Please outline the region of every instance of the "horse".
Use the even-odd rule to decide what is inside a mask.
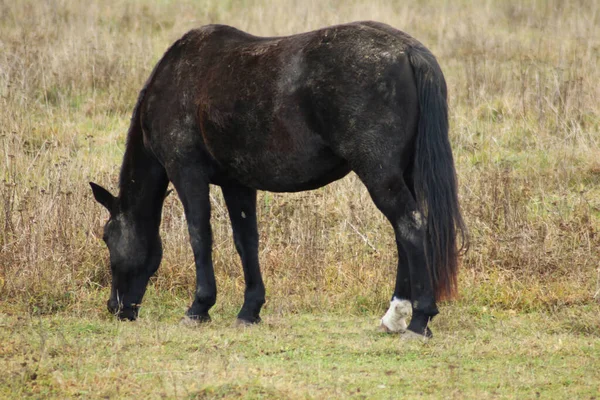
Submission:
[[[465,227],[459,206],[456,174],[448,133],[447,86],[436,57],[416,39],[386,24],[364,20],[284,37],[257,37],[226,25],[208,25],[190,31],[173,43],[154,68],[140,92],[132,114],[119,179],[119,193],[116,197],[99,185],[90,182],[94,197],[111,214],[104,228],[103,239],[109,251],[112,280],[108,310],[123,320],[136,320],[150,277],[157,271],[163,254],[159,231],[162,209],[169,182],[173,184],[184,208],[196,270],[196,291],[185,318],[198,322],[210,322],[209,310],[216,302],[217,290],[212,260],[209,185],[220,186],[230,217],[235,247],[241,259],[245,281],[244,301],[236,321],[248,325],[261,322],[260,312],[265,300],[265,289],[259,265],[256,207],[257,191],[293,192],[317,189],[354,171],[364,184],[376,206],[393,225],[398,256],[396,280],[390,306],[379,326],[386,331],[431,337],[429,322],[438,312],[437,302],[456,295],[458,261],[465,242]]]

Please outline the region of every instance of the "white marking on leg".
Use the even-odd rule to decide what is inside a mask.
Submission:
[[[401,218],[397,226],[399,234],[405,239],[409,241],[414,243],[422,241],[419,231],[423,229],[425,222],[423,215],[419,211],[415,211],[406,216]]]
[[[398,299],[394,297],[390,304],[390,306],[388,310],[381,320],[380,328],[386,332],[398,333],[406,331],[407,325],[406,318],[410,316],[412,312],[411,301],[404,299]]]
[[[424,225],[424,219],[422,214],[418,211],[414,211],[412,214],[413,219],[415,223],[416,228],[419,229]]]

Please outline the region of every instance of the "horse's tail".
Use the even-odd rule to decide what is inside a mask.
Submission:
[[[427,264],[433,283],[435,300],[450,299],[456,294],[457,287],[458,255],[468,247],[467,231],[460,212],[457,191],[457,179],[448,134],[449,128],[446,83],[441,69],[434,56],[424,46],[414,45],[407,51],[416,82],[420,108],[413,171],[414,185],[417,203],[420,210],[425,216],[426,224],[426,234],[425,245]],[[457,238],[460,234],[460,248]]]

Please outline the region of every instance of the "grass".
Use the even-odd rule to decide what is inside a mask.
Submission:
[[[0,318],[0,368],[10,372],[0,377],[0,397],[170,398],[174,397],[207,399],[226,398],[395,398],[399,395],[412,398],[596,398],[600,389],[599,331],[581,323],[600,323],[598,306],[578,306],[547,312],[520,313],[477,307],[462,303],[445,308],[443,314],[433,323],[437,337],[427,343],[404,341],[376,330],[377,318],[372,315],[317,313],[297,314],[266,312],[263,324],[250,328],[233,327],[234,310],[219,311],[211,324],[193,328],[176,324],[180,314],[170,311],[164,314],[151,302],[138,322],[121,323],[103,316],[62,314],[20,317],[3,314]]]
[[[195,397],[391,397],[392,391],[435,397],[536,397],[590,397],[598,394],[597,380],[600,285],[600,31],[600,16],[595,2],[554,0],[475,2],[353,0],[345,1],[192,0],[77,1],[0,1],[0,316],[0,369],[0,397],[140,396]],[[166,48],[187,30],[207,23],[226,23],[258,35],[285,35],[363,18],[384,21],[417,37],[437,56],[448,81],[452,141],[460,187],[461,204],[471,235],[471,249],[463,258],[459,279],[460,295],[456,302],[442,304],[442,314],[434,321],[436,337],[428,345],[406,344],[373,330],[393,291],[396,257],[391,228],[354,174],[317,191],[293,194],[260,193],[258,203],[261,265],[267,287],[266,324],[244,332],[229,327],[241,302],[244,283],[223,199],[217,188],[211,192],[214,258],[219,290],[215,324],[195,330],[176,325],[193,293],[194,269],[182,207],[175,195],[166,200],[161,231],[166,254],[144,302],[141,322],[121,325],[104,315],[110,276],[107,251],[100,238],[106,213],[92,198],[87,182],[93,180],[115,191],[130,114],[141,86]]]

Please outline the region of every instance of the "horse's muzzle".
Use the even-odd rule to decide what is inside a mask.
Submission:
[[[121,303],[119,303],[113,299],[109,299],[107,302],[107,307],[110,314],[117,316],[121,320],[127,320],[132,321],[136,320],[138,315],[139,309],[139,305],[135,305],[125,306]]]

